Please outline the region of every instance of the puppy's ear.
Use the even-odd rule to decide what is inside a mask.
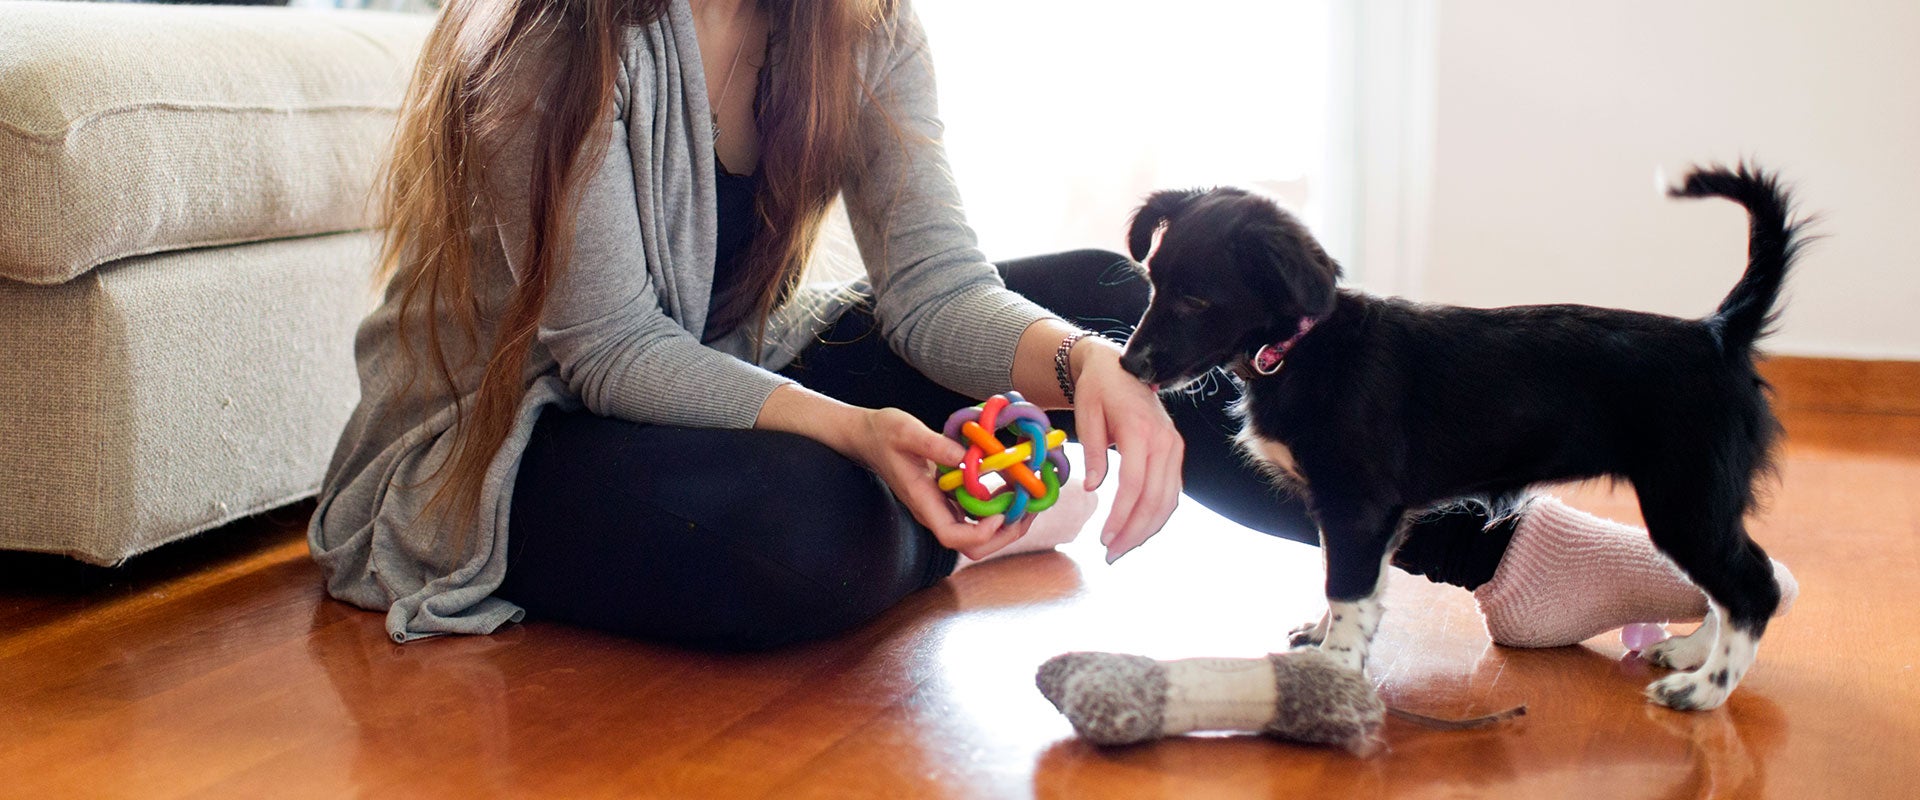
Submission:
[[[1129,226],[1128,242],[1131,256],[1137,262],[1144,262],[1151,249],[1154,233],[1167,219],[1179,213],[1195,200],[1207,194],[1207,190],[1197,188],[1185,190],[1164,190],[1151,194],[1132,215]]]
[[[1290,231],[1281,226],[1261,224],[1245,227],[1233,245],[1257,272],[1255,280],[1262,280],[1272,289],[1284,290],[1306,315],[1318,317],[1331,312],[1335,303],[1335,287],[1343,270],[1304,229]]]
[[[1340,265],[1316,245],[1312,249],[1313,256],[1303,269],[1290,273],[1289,286],[1307,314],[1316,318],[1325,316],[1333,311],[1336,301],[1336,286],[1342,271]]]

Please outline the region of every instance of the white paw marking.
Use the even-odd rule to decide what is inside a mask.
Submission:
[[[1700,638],[1707,642],[1704,660],[1692,671],[1673,674],[1652,683],[1646,689],[1646,694],[1651,701],[1678,710],[1709,710],[1721,706],[1750,668],[1757,654],[1758,639],[1746,631],[1732,628],[1724,623],[1725,611],[1717,604],[1711,604],[1709,622],[1684,639]],[[1675,647],[1671,657],[1678,659],[1692,656],[1695,645],[1683,644]],[[1712,625],[1712,637],[1699,636],[1710,631],[1707,625]]]
[[[1647,648],[1640,657],[1657,666],[1678,670],[1693,670],[1705,663],[1718,637],[1719,621],[1717,616],[1710,614],[1700,627],[1691,634],[1667,639]]]
[[[1330,601],[1326,634],[1319,646],[1320,650],[1350,669],[1361,672],[1365,668],[1371,640],[1378,626],[1382,611],[1382,605],[1377,591],[1374,595],[1355,601]]]
[[[1289,635],[1289,646],[1295,648],[1313,645],[1317,645],[1324,641],[1327,634],[1331,611],[1322,616],[1317,622],[1308,623],[1294,628]]]

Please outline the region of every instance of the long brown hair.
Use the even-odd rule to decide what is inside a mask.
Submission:
[[[669,0],[449,0],[421,55],[407,95],[380,193],[386,235],[378,275],[400,281],[399,333],[408,356],[417,359],[409,331],[420,328],[438,384],[455,399],[458,417],[451,454],[434,475],[445,478],[428,503],[429,513],[453,512],[456,536],[470,529],[490,462],[510,433],[525,388],[524,371],[550,289],[568,264],[581,185],[606,152],[602,113],[611,104],[624,27],[658,21]],[[769,14],[780,63],[770,64],[758,101],[762,187],[755,205],[759,228],[742,264],[742,291],[728,293],[710,326],[718,331],[746,324],[761,332],[770,313],[797,283],[824,219],[850,170],[856,168],[854,132],[860,101],[871,96],[858,74],[856,54],[863,39],[893,15],[895,0],[749,0]],[[502,309],[486,308],[476,292],[474,225],[489,225],[493,191],[525,192],[528,228],[520,278]],[[532,171],[526,187],[495,187],[483,178],[486,148],[510,136],[533,145]],[[469,406],[454,379],[455,364],[436,321],[443,315],[456,321],[465,340],[463,367],[480,357],[477,344],[483,319],[493,326],[492,347]]]

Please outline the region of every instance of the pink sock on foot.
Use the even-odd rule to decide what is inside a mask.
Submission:
[[[1550,647],[1574,644],[1635,622],[1697,621],[1707,614],[1706,596],[1654,547],[1645,531],[1578,511],[1549,496],[1540,496],[1527,506],[1493,578],[1474,592],[1494,643],[1515,647]],[[1786,612],[1797,596],[1798,584],[1785,566],[1774,560],[1773,567],[1783,598],[1775,616]]]

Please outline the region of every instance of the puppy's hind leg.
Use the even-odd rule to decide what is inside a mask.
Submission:
[[[1655,544],[1670,557],[1707,593],[1711,615],[1698,631],[1668,646],[1650,649],[1646,656],[1660,663],[1691,671],[1670,675],[1647,686],[1647,696],[1656,703],[1680,710],[1707,710],[1720,706],[1745,676],[1757,656],[1758,643],[1781,596],[1769,561],[1762,549],[1747,536],[1742,518],[1750,500],[1742,485],[1739,491],[1680,491],[1676,481],[1635,481],[1644,515]]]
[[[1293,648],[1297,648],[1321,644],[1326,638],[1333,613],[1329,609],[1318,621],[1304,624],[1293,629],[1289,634],[1289,645]]]
[[[1710,602],[1708,614],[1701,625],[1692,633],[1667,639],[1653,645],[1641,653],[1641,657],[1657,666],[1677,670],[1693,670],[1703,665],[1717,642],[1723,617],[1716,605]]]
[[[1405,509],[1367,509],[1349,513],[1321,513],[1323,523],[1322,544],[1327,568],[1326,585],[1329,607],[1321,625],[1320,649],[1341,664],[1357,671],[1365,669],[1372,638],[1376,633],[1384,610],[1382,602],[1388,561],[1405,532]]]
[[[1729,612],[1718,603],[1710,601],[1709,619],[1696,633],[1675,641],[1687,642],[1674,657],[1691,660],[1699,657],[1690,671],[1673,674],[1652,683],[1646,689],[1646,695],[1652,701],[1677,710],[1709,710],[1722,704],[1744,676],[1757,656],[1758,636],[1724,622],[1716,624],[1713,620],[1726,620]],[[1702,633],[1716,634],[1711,640],[1700,637]]]

